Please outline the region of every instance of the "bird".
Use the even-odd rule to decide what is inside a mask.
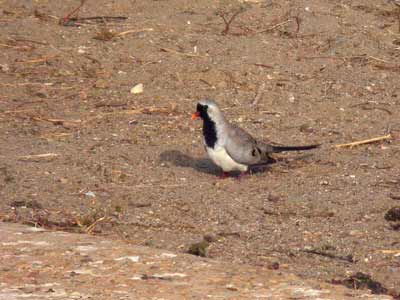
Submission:
[[[203,144],[208,155],[215,165],[219,166],[223,171],[220,177],[224,178],[228,177],[230,172],[235,171],[240,171],[239,179],[253,167],[263,166],[275,161],[269,154],[288,151],[297,151],[308,150],[318,148],[321,144],[316,144],[300,146],[282,146],[272,145],[262,141],[259,141],[243,129],[230,123],[226,118],[215,101],[206,99],[208,100],[202,100],[197,103],[196,110],[192,115],[191,119],[194,120],[200,118],[203,122],[202,135],[203,133]]]

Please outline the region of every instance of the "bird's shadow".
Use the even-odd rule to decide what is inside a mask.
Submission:
[[[181,167],[191,168],[199,172],[214,175],[218,175],[223,171],[213,163],[210,159],[206,158],[195,158],[187,154],[181,152],[177,150],[169,150],[162,152],[159,156],[160,162],[167,163],[171,163],[176,166]],[[264,172],[268,168],[270,164],[275,163],[272,160],[271,163],[267,165],[261,166],[256,166],[251,168],[251,173],[257,173]],[[236,176],[240,174],[240,172],[233,171],[231,172],[232,176]]]
[[[187,154],[181,152],[177,150],[169,150],[161,153],[159,157],[160,161],[166,163],[171,163],[176,166],[181,167],[191,168],[199,172],[215,175],[219,173],[220,169],[216,166],[213,163],[210,159],[204,158],[195,158]]]

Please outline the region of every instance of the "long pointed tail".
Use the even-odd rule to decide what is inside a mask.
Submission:
[[[312,144],[314,145],[296,146],[272,146],[272,151],[275,153],[283,152],[288,151],[298,151],[309,150],[317,148],[321,146],[320,144]]]

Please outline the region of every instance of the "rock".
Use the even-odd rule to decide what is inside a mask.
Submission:
[[[399,205],[388,210],[385,215],[385,219],[388,221],[400,221],[400,209]]]
[[[135,94],[139,94],[143,93],[144,87],[142,83],[140,83],[136,85],[130,90],[130,93]]]

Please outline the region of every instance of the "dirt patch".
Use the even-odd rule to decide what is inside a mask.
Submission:
[[[386,211],[399,204],[400,184],[400,123],[400,59],[397,8],[386,1],[265,1],[250,4],[233,1],[88,1],[68,23],[59,22],[78,5],[61,1],[19,2],[1,1],[0,20],[0,219],[112,236],[138,244],[184,252],[193,244],[202,242],[205,235],[216,237],[206,248],[206,256],[228,262],[244,262],[256,265],[279,265],[279,270],[292,272],[302,277],[328,281],[361,272],[380,282],[391,294],[400,293],[400,232],[385,220]],[[304,157],[294,154],[277,156],[279,161],[266,170],[237,181],[216,179],[219,171],[205,156],[201,143],[200,124],[191,122],[190,117],[197,100],[205,97],[215,99],[230,119],[260,138],[288,145],[323,143],[322,148]],[[392,138],[353,147],[335,148],[334,145],[389,135]],[[142,83],[143,93],[133,93],[132,88]]]

